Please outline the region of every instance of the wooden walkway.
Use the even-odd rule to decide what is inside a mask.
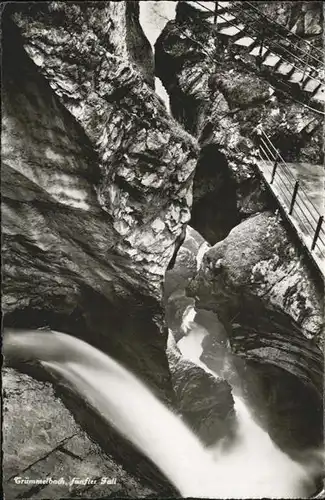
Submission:
[[[323,165],[290,164],[285,162],[265,133],[261,130],[260,141],[260,160],[257,165],[266,183],[277,200],[282,212],[296,232],[305,250],[323,277],[325,276],[325,236],[324,209],[324,187],[325,175]],[[306,174],[309,170],[311,175]]]

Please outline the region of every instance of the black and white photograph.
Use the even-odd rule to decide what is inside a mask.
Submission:
[[[183,1],[59,1],[9,1],[1,4],[1,65],[2,370],[2,496],[5,500],[148,499],[325,499],[324,382],[325,173],[324,164],[325,106],[324,1]]]

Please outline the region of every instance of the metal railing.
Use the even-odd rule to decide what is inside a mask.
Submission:
[[[281,39],[288,40],[281,35],[279,40],[275,39],[271,39],[267,36],[268,41],[273,45],[272,49],[280,53],[282,57],[283,62],[292,63],[298,68],[305,69],[307,68],[311,74],[314,73],[318,74],[319,68],[323,69],[324,63],[321,59],[315,57],[315,62],[319,63],[311,66],[310,62],[310,58],[313,57],[310,53],[310,43],[308,46],[308,51],[304,52],[303,56],[294,54],[292,50],[288,49],[284,44],[280,42]],[[242,13],[247,15],[246,19],[241,17],[240,22],[245,22],[246,30],[247,32],[247,26],[251,28],[252,34],[259,41],[264,28],[265,30],[265,34],[270,34],[271,32],[274,38],[275,34],[271,27],[275,23],[271,19],[264,15],[265,20],[263,26],[253,27],[253,22],[258,20],[248,10],[238,5],[237,1],[237,6]],[[232,20],[227,19],[223,15],[218,13],[218,2],[216,2],[214,11],[200,1],[196,0],[195,3],[206,10],[214,14],[214,23],[216,24],[218,17],[227,23],[232,26],[237,27],[238,23],[238,19]],[[315,75],[314,79],[320,84],[324,83],[325,80]],[[286,56],[289,57],[290,61]]]
[[[325,260],[325,238],[324,217],[311,200],[303,181],[296,178],[292,170],[283,158],[280,153],[273,144],[262,128],[259,128],[259,154],[264,167],[262,172],[266,180],[271,185],[273,191],[285,212],[288,217],[293,218],[295,222],[294,227],[298,230],[298,234],[316,260]]]
[[[302,58],[296,55],[276,39],[272,41],[271,46],[266,48],[267,52],[271,49],[280,56],[281,62],[291,64],[294,70],[303,71],[304,78],[307,76],[313,79],[319,86],[324,84],[324,79],[319,75],[319,71],[324,67],[323,63],[319,69],[309,63],[310,57],[310,52],[307,53],[305,58]],[[197,5],[214,15],[214,24],[216,24],[218,18],[225,21],[230,26],[237,28],[239,22],[236,18],[233,20],[226,19],[222,14],[218,13],[218,2],[215,2],[215,9],[213,10],[203,3],[197,0],[193,0]],[[325,115],[324,111],[319,110],[316,105],[311,104],[311,102],[307,104],[296,98],[292,94],[292,85],[291,85],[283,79],[280,83],[286,88],[283,92],[284,95],[291,98],[292,100],[301,104],[324,116]],[[256,43],[261,39],[261,31],[249,25],[252,31],[252,36],[256,37]],[[311,92],[309,99],[310,102],[314,97]],[[243,35],[246,33],[247,25],[245,29],[242,30]],[[263,46],[263,42],[261,41],[261,49]],[[268,38],[268,42],[272,39]],[[270,24],[272,21],[270,18]]]

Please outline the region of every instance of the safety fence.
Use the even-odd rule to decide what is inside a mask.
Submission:
[[[262,165],[262,173],[274,192],[285,211],[286,215],[292,219],[299,235],[306,245],[311,254],[319,264],[320,261],[325,262],[325,239],[324,218],[311,199],[306,186],[303,181],[296,178],[292,170],[266,134],[263,129],[260,129],[259,140],[259,152]]]
[[[201,2],[196,0],[191,3],[200,9],[210,13],[218,32],[222,32],[222,26],[230,26],[238,36],[248,37],[252,35],[253,45],[249,47],[250,51],[254,45],[253,52],[261,64],[270,56],[275,62],[267,65],[273,67],[273,71],[282,75],[281,84],[284,94],[295,101],[312,108],[316,112],[324,115],[323,107],[319,110],[319,105],[313,102],[314,96],[325,92],[324,83],[324,61],[323,54],[309,42],[294,34],[278,23],[267,16],[249,2],[229,2],[230,6],[220,8],[220,4],[228,4],[228,2],[215,2],[215,9],[210,8],[211,2]],[[304,100],[297,99],[296,94],[297,85],[305,94]],[[237,12],[231,7],[235,3]],[[293,92],[293,83],[296,87]],[[281,30],[275,28],[281,26]],[[237,37],[232,36],[233,40]]]

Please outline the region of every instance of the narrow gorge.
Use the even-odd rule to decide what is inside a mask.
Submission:
[[[3,337],[3,488],[6,499],[121,498],[306,498],[323,498],[324,462],[324,355],[323,277],[278,206],[259,169],[260,133],[265,133],[292,171],[301,164],[319,203],[324,158],[322,101],[312,101],[294,84],[288,94],[288,82],[276,83],[272,72],[221,32],[222,19],[240,19],[248,27],[246,37],[254,37],[260,17],[249,20],[256,7],[264,17],[263,36],[274,47],[285,32],[314,47],[308,58],[322,48],[323,24],[322,2],[249,2],[254,10],[242,12],[244,2],[175,2],[153,1],[7,3],[2,13],[3,61],[2,125]],[[294,45],[289,35],[284,51]],[[270,33],[270,22],[280,27]],[[320,66],[317,77],[325,77]]]

